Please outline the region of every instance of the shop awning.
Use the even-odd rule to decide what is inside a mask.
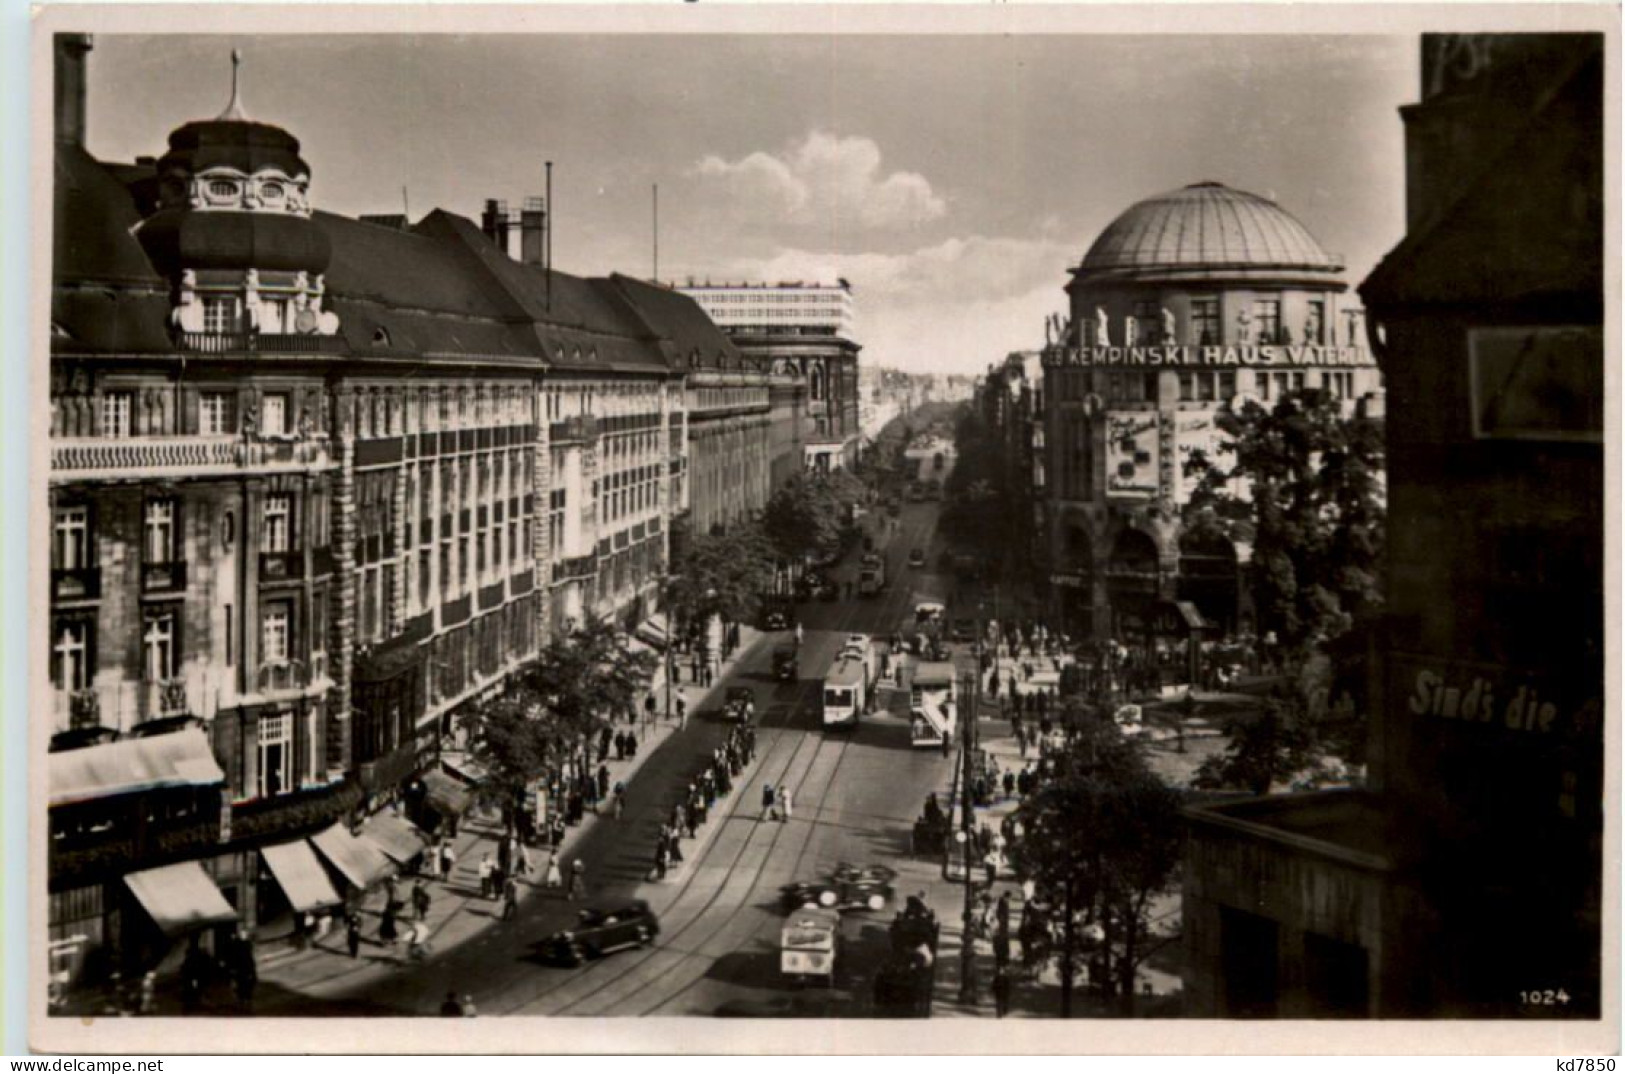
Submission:
[[[363,825],[360,839],[373,843],[390,859],[399,864],[404,865],[422,854],[428,841],[415,826],[400,817],[387,813],[381,813],[369,818]]]
[[[664,650],[668,643],[669,637],[666,622],[664,615],[657,613],[652,615],[639,624],[633,634],[638,639],[658,651]]]
[[[357,838],[340,822],[309,838],[312,845],[352,886],[364,890],[372,886],[394,871],[391,862],[375,844]]]
[[[426,798],[430,806],[443,816],[450,817],[458,817],[467,811],[471,802],[471,795],[465,786],[452,776],[440,771],[430,770],[421,777],[426,789]]]
[[[267,865],[295,911],[303,912],[337,905],[342,902],[308,842],[303,839],[292,842],[261,847],[260,851]]]
[[[55,806],[168,787],[220,785],[225,775],[213,755],[207,738],[201,729],[189,728],[164,735],[130,739],[49,754],[49,806]]]
[[[124,877],[125,883],[164,934],[172,937],[215,925],[231,923],[237,919],[236,913],[196,860],[130,874]]]
[[[463,754],[452,755],[442,752],[440,759],[441,769],[466,785],[476,785],[484,781],[486,773],[483,768]]]

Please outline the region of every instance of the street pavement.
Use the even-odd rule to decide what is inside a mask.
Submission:
[[[912,612],[914,592],[905,562],[911,547],[927,548],[934,563],[936,504],[907,506],[886,548],[893,582],[880,596],[801,606],[804,636],[798,681],[782,684],[771,677],[772,636],[750,637],[703,698],[691,686],[688,724],[641,748],[635,776],[612,770],[612,779],[628,779],[627,809],[622,819],[596,818],[573,832],[563,857],[586,863],[590,906],[634,898],[647,900],[662,924],[654,944],[570,969],[536,959],[535,943],[572,923],[581,905],[529,882],[514,920],[502,923],[497,902],[480,899],[473,871],[491,832],[468,830],[451,883],[431,883],[432,953],[417,963],[370,940],[352,962],[335,932],[312,950],[263,962],[256,1014],[401,1015],[435,1014],[447,991],[472,995],[481,1015],[862,1015],[872,1011],[873,977],[885,952],[890,912],[850,915],[843,925],[846,943],[834,988],[792,990],[778,973],[779,886],[825,875],[839,862],[884,863],[900,869],[899,893],[941,885],[940,864],[907,861],[912,825],[928,792],[950,793],[953,759],[911,746],[905,708],[866,719],[852,732],[825,732],[821,725],[820,678],[849,632],[886,636]],[[735,684],[755,689],[759,718],[757,755],[694,841],[684,844],[685,861],[660,882],[647,881],[656,832],[678,795],[729,731],[718,712],[724,691]],[[792,788],[793,816],[786,824],[760,819],[760,789],[766,780]],[[856,578],[856,553],[831,572],[838,582]]]

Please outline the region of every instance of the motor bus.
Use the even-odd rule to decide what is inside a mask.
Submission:
[[[843,650],[833,661],[824,678],[823,693],[823,724],[826,728],[855,726],[866,707],[871,686],[869,662],[862,655],[849,647]]]
[[[946,661],[919,661],[914,666],[910,685],[911,743],[916,748],[941,748],[945,742],[951,743],[957,731],[957,683],[954,664]]]

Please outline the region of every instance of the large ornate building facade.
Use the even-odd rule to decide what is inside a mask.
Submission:
[[[550,270],[532,240],[513,245],[492,211],[482,225],[440,210],[416,222],[324,213],[293,134],[247,116],[236,90],[222,115],[176,128],[163,155],[123,165],[98,161],[84,147],[87,37],[58,36],[58,108],[50,351],[49,570],[49,684],[40,718],[50,722],[51,934],[70,976],[97,947],[140,961],[178,928],[257,923],[299,907],[289,876],[339,875],[363,885],[348,825],[418,781],[462,705],[497,691],[551,633],[592,614],[639,620],[655,608],[674,515],[699,509],[688,478],[690,371],[711,364],[735,373],[737,350],[688,298],[620,276],[586,280]],[[527,205],[523,237],[544,224]],[[312,843],[339,872],[324,875]]]
[[[1268,199],[1212,183],[1201,183],[1136,203],[1109,225],[1088,250],[1069,282],[1070,319],[1053,324],[1043,356],[1045,484],[1042,512],[1048,529],[1049,600],[1057,619],[1084,636],[1150,642],[1160,609],[1172,603],[1195,609],[1204,622],[1228,631],[1250,631],[1254,626],[1242,583],[1248,549],[1187,533],[1180,516],[1193,485],[1184,464],[1198,450],[1224,461],[1214,413],[1234,400],[1252,398],[1266,404],[1298,388],[1324,388],[1352,408],[1371,404],[1381,393],[1381,377],[1359,331],[1359,312],[1346,300],[1341,261],[1324,251],[1299,221]]]

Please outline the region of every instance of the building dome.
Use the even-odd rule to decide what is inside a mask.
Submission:
[[[1266,279],[1287,282],[1326,282],[1344,270],[1341,260],[1326,252],[1301,223],[1270,199],[1208,181],[1139,201],[1116,218],[1092,244],[1074,275],[1078,282],[1199,279]]]

